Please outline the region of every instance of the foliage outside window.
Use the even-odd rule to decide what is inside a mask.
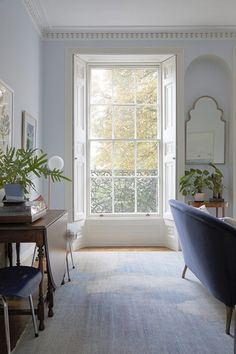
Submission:
[[[90,67],[89,110],[88,149],[89,153],[90,187],[90,214],[137,214],[141,213],[150,214],[159,212],[159,178],[160,172],[159,149],[161,132],[160,132],[159,109],[159,73],[158,66],[127,66],[105,67]]]

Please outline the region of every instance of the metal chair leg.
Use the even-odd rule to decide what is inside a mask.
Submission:
[[[32,319],[34,328],[35,336],[36,337],[38,337],[38,329],[36,321],[35,312],[33,302],[32,295],[30,295],[29,298],[29,302],[32,314]]]
[[[68,255],[68,251],[66,254],[66,265],[67,269],[68,281],[70,282],[71,281],[70,276],[69,270]]]
[[[182,278],[185,278],[185,275],[188,267],[185,265],[182,273]]]
[[[4,296],[1,296],[2,301],[4,310],[4,316],[5,330],[6,338],[7,350],[7,354],[10,354],[11,352],[10,335],[9,323],[8,306],[7,302]]]
[[[75,267],[73,259],[73,255],[72,250],[71,240],[68,241],[69,245],[69,249],[71,258],[72,265],[73,270]]]
[[[225,329],[226,334],[230,335],[228,334],[230,334],[230,327],[231,323],[232,315],[234,308],[235,307],[232,307],[226,306],[226,331]]]

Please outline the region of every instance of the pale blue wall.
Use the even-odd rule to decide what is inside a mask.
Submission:
[[[0,78],[8,84],[14,91],[14,144],[19,147],[21,143],[21,114],[24,109],[38,119],[38,146],[42,146],[49,155],[59,155],[65,158],[65,126],[66,122],[65,103],[65,55],[68,48],[166,48],[184,48],[184,67],[185,73],[192,62],[199,57],[213,55],[222,59],[228,68],[229,74],[221,80],[219,75],[218,82],[213,85],[203,84],[202,78],[206,78],[204,61],[198,63],[197,70],[202,68],[202,75],[195,75],[195,80],[189,80],[190,75],[186,75],[185,86],[185,109],[186,115],[196,97],[203,94],[211,95],[219,101],[220,107],[224,110],[228,124],[227,131],[227,160],[224,169],[227,179],[228,195],[231,195],[232,177],[230,154],[233,144],[233,137],[229,138],[232,126],[232,99],[231,95],[232,87],[233,52],[236,45],[236,40],[146,40],[100,41],[78,40],[68,41],[41,41],[39,36],[21,0],[0,0]],[[55,186],[53,194],[54,205],[60,208],[65,207],[65,192],[64,183]],[[204,93],[201,87],[205,87]]]
[[[184,48],[184,54],[185,95],[185,119],[187,119],[188,112],[197,97],[204,95],[208,95],[214,97],[219,103],[220,108],[224,110],[227,127],[226,138],[227,142],[226,163],[223,167],[227,189],[225,190],[226,198],[232,198],[232,165],[229,154],[232,143],[232,138],[229,133],[232,128],[232,99],[231,95],[232,91],[232,80],[233,52],[236,42],[232,40],[166,40],[152,41],[138,40],[130,41],[126,40],[120,41],[98,40],[94,41],[76,40],[70,41],[43,41],[43,75],[44,81],[43,104],[43,115],[46,120],[44,126],[44,143],[46,148],[52,155],[59,154],[64,158],[65,156],[65,124],[66,120],[65,111],[65,59],[67,48],[154,48]],[[64,207],[65,190],[62,184],[59,189],[54,188],[54,203],[58,204],[60,207]],[[195,59],[202,56],[213,57],[212,64],[206,61],[199,61],[197,68],[193,65],[193,75],[188,73],[188,68]],[[215,58],[221,58],[227,68],[225,71],[220,71],[216,77],[211,77],[217,67],[215,64]],[[193,80],[189,80],[190,75]]]
[[[0,0],[0,79],[10,86],[14,93],[14,144],[17,148],[21,146],[21,135],[22,111],[25,110],[38,120],[38,130],[37,145],[42,146],[42,115],[41,111],[42,105],[41,93],[42,89],[42,81],[41,60],[42,46],[40,37],[33,24],[26,10],[21,1],[17,0]]]
[[[14,92],[14,139],[13,144],[17,147],[21,147],[22,126],[22,111],[26,111],[36,118],[38,128],[37,133],[37,146],[42,147],[42,59],[42,46],[40,37],[33,24],[25,8],[19,0],[0,0],[0,80],[4,81]],[[23,260],[26,251],[27,256],[31,249],[26,245],[22,245],[21,254]],[[41,192],[42,188],[39,181],[36,182],[38,191]]]

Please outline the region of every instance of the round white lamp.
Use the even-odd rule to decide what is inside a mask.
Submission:
[[[55,155],[55,156],[50,157],[47,164],[48,164],[48,168],[51,170],[55,169],[60,170],[62,170],[64,166],[64,162],[62,158],[59,156]],[[50,209],[51,199],[51,179],[49,175],[48,177],[48,209]]]

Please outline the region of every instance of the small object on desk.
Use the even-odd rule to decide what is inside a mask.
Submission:
[[[11,202],[3,201],[3,202],[2,206],[0,203],[0,223],[31,223],[35,221],[45,215],[47,209],[45,203],[40,201],[24,202]]]

